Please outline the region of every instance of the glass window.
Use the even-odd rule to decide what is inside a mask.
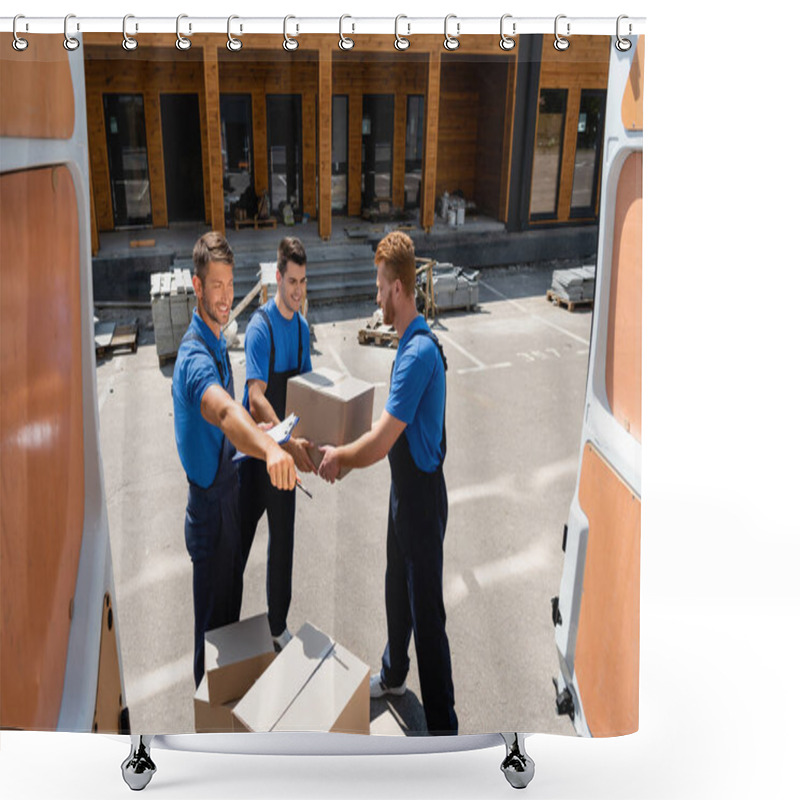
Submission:
[[[220,107],[223,165],[223,185],[226,217],[229,221],[232,217],[232,207],[242,201],[251,208],[245,210],[252,212],[252,205],[255,198],[253,159],[253,143],[251,109],[251,98],[249,94],[221,94],[220,99]]]
[[[143,95],[107,94],[103,96],[114,221],[115,227],[122,227],[152,224],[149,172]]]
[[[404,209],[419,209],[422,177],[422,166],[424,131],[424,95],[410,95],[407,100],[405,155]]]
[[[530,207],[530,216],[555,216],[557,212],[564,125],[567,101],[567,89],[542,89],[540,93],[533,162]]]
[[[394,95],[363,95],[362,132],[362,207],[370,207],[376,202],[391,202],[392,192],[392,168],[393,154],[392,150],[394,130]]]
[[[332,178],[331,204],[333,213],[346,213],[347,207],[348,181],[348,97],[344,95],[334,95],[333,100],[332,143]]]
[[[267,127],[268,163],[271,209],[273,214],[278,213],[280,204],[288,201],[296,213],[302,212],[302,96],[298,94],[291,95],[267,95]]]
[[[583,90],[581,95],[571,201],[571,216],[595,216],[598,182],[600,170],[604,120],[605,93],[597,90]]]

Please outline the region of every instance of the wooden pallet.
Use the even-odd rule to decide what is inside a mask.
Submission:
[[[397,349],[399,338],[397,332],[393,327],[386,325],[381,325],[374,328],[365,328],[358,331],[358,340],[360,344],[388,345]]]
[[[100,344],[96,344],[96,358],[103,358],[110,356],[119,351],[128,351],[132,353],[136,353],[138,348],[138,324],[135,323],[131,325],[116,325],[110,340],[106,343]]]
[[[277,219],[274,217],[269,217],[264,219],[258,218],[235,219],[234,222],[235,230],[238,231],[242,227],[254,227],[254,229],[264,228],[275,229],[277,226]]]
[[[567,308],[571,312],[578,308],[586,307],[591,308],[593,304],[593,299],[589,298],[577,300],[571,300],[561,297],[555,292],[552,290],[547,290],[547,299],[554,304]]]

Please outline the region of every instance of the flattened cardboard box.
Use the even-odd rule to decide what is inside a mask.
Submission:
[[[373,411],[374,385],[333,370],[321,368],[292,378],[287,383],[286,414],[294,413],[300,418],[293,434],[298,437],[304,437],[316,445],[340,445],[352,442],[371,428]],[[322,454],[317,448],[310,452],[316,467],[321,463]]]
[[[235,731],[325,731],[369,734],[369,667],[311,624],[306,622],[276,660],[233,709],[233,722]]]
[[[234,732],[232,710],[238,699],[221,705],[214,705],[209,702],[207,677],[204,676],[194,696],[195,732],[201,733]]]
[[[212,705],[221,705],[243,697],[257,679],[276,657],[268,621],[265,613],[206,632],[205,638],[205,661],[209,700]]]

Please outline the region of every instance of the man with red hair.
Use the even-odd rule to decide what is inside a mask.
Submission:
[[[370,692],[372,698],[404,694],[409,666],[408,648],[413,631],[423,705],[429,734],[457,734],[458,723],[455,711],[450,650],[445,628],[446,617],[442,591],[443,543],[449,507],[442,465],[446,454],[445,408],[446,392],[446,361],[440,344],[415,306],[416,263],[412,239],[402,232],[392,232],[382,239],[375,253],[377,296],[385,324],[394,325],[400,338],[392,371],[389,397],[379,420],[355,442],[338,447],[325,447],[319,475],[333,483],[343,467],[366,468],[388,455],[391,474],[385,589],[388,641],[383,655],[381,672],[371,677]]]

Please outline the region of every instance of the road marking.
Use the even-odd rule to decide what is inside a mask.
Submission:
[[[187,580],[191,580],[192,568],[188,553],[183,552],[170,556],[161,556],[156,559],[148,559],[146,567],[129,580],[120,583],[117,588],[117,600],[135,598],[166,581],[173,581],[186,574]]]
[[[175,660],[126,683],[125,689],[126,701],[129,707],[147,701],[178,684],[192,681],[193,671],[193,652],[190,652]]]
[[[516,301],[508,297],[485,281],[481,281],[481,285],[484,286],[499,297],[512,305],[523,313],[534,318],[546,325],[588,346],[590,344],[588,340],[532,312]]]
[[[527,549],[508,557],[493,561],[473,569],[472,574],[480,587],[486,589],[496,584],[503,584],[510,578],[516,578],[540,571],[549,566],[552,559],[544,540],[540,540]]]
[[[327,349],[341,371],[346,375],[350,376],[350,372],[344,363],[342,359],[336,350],[336,349],[331,346]]]
[[[480,360],[463,347],[454,341],[451,337],[437,331],[437,337],[447,343],[462,354],[475,365],[474,367],[464,368],[457,370],[458,374],[462,374],[492,369],[502,368],[511,366],[510,362],[506,362],[492,365],[487,365]]]

